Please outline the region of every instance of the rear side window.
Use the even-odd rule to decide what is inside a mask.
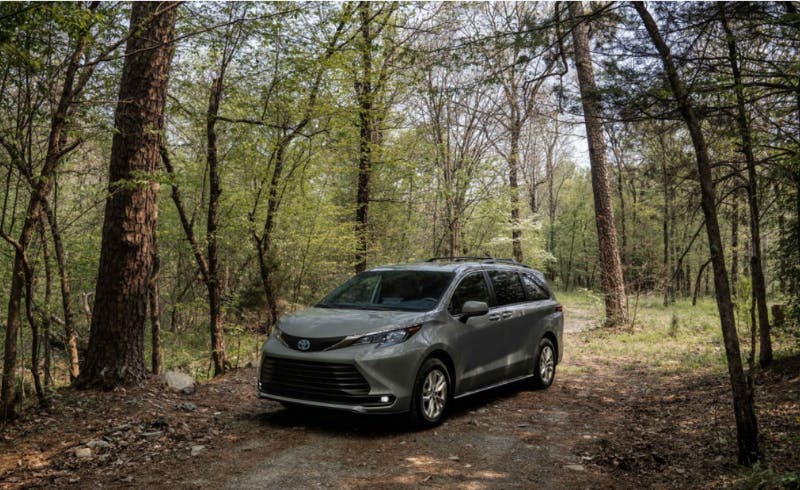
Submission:
[[[454,316],[462,313],[463,304],[467,301],[481,301],[488,304],[490,302],[488,288],[486,282],[482,273],[473,273],[465,277],[458,285],[453,294],[447,310]]]
[[[536,301],[549,299],[549,293],[530,275],[526,274],[522,274],[521,276],[524,287],[530,301]]]
[[[525,291],[517,273],[515,271],[497,270],[489,271],[498,306],[509,304],[518,303],[526,301]]]

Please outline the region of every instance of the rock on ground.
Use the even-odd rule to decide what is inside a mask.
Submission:
[[[188,374],[177,371],[167,371],[162,376],[163,383],[171,390],[175,391],[194,390],[195,380]]]

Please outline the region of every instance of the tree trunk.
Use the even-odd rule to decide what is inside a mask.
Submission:
[[[221,322],[221,303],[220,284],[218,270],[218,252],[216,236],[218,225],[218,215],[219,199],[221,194],[220,179],[218,169],[216,125],[220,102],[222,95],[226,63],[224,59],[219,74],[212,83],[207,114],[207,160],[209,176],[209,201],[207,217],[207,248],[208,272],[206,285],[208,292],[212,360],[214,367],[214,376],[223,374],[226,370],[228,364],[224,338]]]
[[[36,317],[33,308],[33,271],[29,264],[25,269],[25,312],[31,331],[31,358],[30,369],[37,398],[41,407],[47,407],[48,403],[41,380],[39,369],[39,360],[41,336],[40,334],[39,321]]]
[[[662,133],[659,138],[661,145],[662,186],[663,196],[662,224],[663,246],[663,257],[662,261],[663,273],[663,306],[666,307],[671,303],[672,271],[669,254],[671,242],[670,230],[671,200],[671,195],[669,183],[669,173],[666,162],[666,150]]]
[[[568,5],[573,21],[577,23],[572,31],[575,62],[578,76],[589,150],[593,190],[601,272],[601,284],[605,296],[606,318],[606,326],[622,325],[627,322],[627,300],[617,239],[617,235],[606,160],[599,92],[596,88],[589,46],[588,25],[579,18],[583,15],[583,2],[573,2]]]
[[[616,158],[617,162],[617,191],[620,208],[620,217],[621,249],[621,261],[623,268],[623,274],[629,265],[626,220],[626,203],[623,190],[624,174],[624,160],[623,149],[619,148],[618,153]]]
[[[59,271],[65,334],[66,338],[66,348],[68,359],[68,370],[71,383],[76,380],[80,372],[79,357],[77,345],[77,337],[74,322],[74,314],[72,308],[72,299],[68,271],[66,254],[57,221],[56,211],[46,200],[45,205],[45,210],[55,250],[56,260]],[[54,201],[53,206],[57,206]]]
[[[697,271],[697,278],[694,282],[694,291],[692,294],[692,306],[697,306],[697,293],[700,289],[700,280],[703,276],[703,273],[711,262],[710,258],[703,263]]]
[[[521,244],[520,213],[518,177],[519,169],[519,142],[521,130],[521,123],[515,120],[512,124],[510,137],[509,170],[509,183],[511,203],[512,246],[513,254],[514,259],[519,262],[523,262],[523,254]],[[516,115],[516,110],[512,112]],[[519,117],[514,118],[519,120]]]
[[[285,163],[285,146],[290,141],[283,137],[277,144],[277,149],[274,156],[275,165],[269,187],[267,203],[267,212],[261,237],[254,234],[254,238],[258,252],[259,268],[263,285],[265,290],[269,317],[269,324],[274,325],[277,321],[279,315],[277,301],[277,290],[274,277],[277,266],[272,245],[276,216],[279,206],[278,188],[280,184]]]
[[[46,216],[42,215],[39,226],[42,243],[42,260],[45,272],[45,285],[44,304],[41,311],[42,333],[44,356],[44,381],[45,393],[52,387],[53,383],[51,364],[52,356],[50,339],[51,335],[52,283],[52,277],[51,252],[48,244],[46,228],[45,226],[47,221]]]
[[[147,301],[150,279],[152,274],[154,237],[157,223],[157,183],[150,180],[139,181],[157,170],[159,158],[159,143],[164,124],[164,109],[169,71],[172,57],[177,4],[171,2],[133,3],[131,14],[131,27],[135,32],[128,41],[120,85],[119,101],[115,116],[115,132],[112,143],[109,184],[109,196],[106,201],[100,260],[90,337],[85,364],[77,382],[78,386],[111,388],[141,380],[147,373],[144,361],[144,331],[147,320]]]
[[[157,375],[161,373],[162,357],[160,337],[161,327],[160,316],[161,312],[160,307],[159,281],[160,269],[160,257],[158,249],[158,237],[156,236],[153,241],[153,269],[149,280],[148,297],[149,312],[151,329],[151,370],[153,374]]]
[[[731,270],[730,274],[731,278],[731,287],[732,295],[736,297],[739,278],[738,268],[739,258],[738,250],[739,248],[739,234],[738,227],[739,221],[738,196],[738,192],[733,192],[732,196],[731,225]]]
[[[360,273],[366,269],[369,238],[368,227],[368,210],[369,206],[375,132],[374,121],[374,97],[372,57],[372,50],[374,35],[371,28],[372,17],[372,9],[369,2],[360,2],[358,6],[360,22],[360,47],[361,61],[360,72],[355,83],[356,94],[359,107],[358,112],[358,122],[360,135],[359,144],[359,167],[356,198],[356,224],[357,250],[355,256],[355,272]]]
[[[673,61],[671,51],[664,41],[654,20],[642,2],[633,2],[634,6],[642,20],[654,45],[659,53],[667,79],[691,137],[695,151],[701,190],[701,205],[704,213],[714,275],[715,290],[726,354],[729,374],[732,389],[740,464],[752,465],[759,459],[757,422],[754,408],[753,395],[744,374],[729,285],[715,201],[715,191],[708,151],[700,123],[685,87],[679,76]]]
[[[759,330],[759,362],[762,367],[767,366],[772,363],[773,358],[766,295],[766,288],[761,258],[760,219],[758,202],[756,165],[753,147],[750,125],[745,106],[745,99],[738,59],[736,40],[730,28],[724,11],[725,7],[721,6],[721,21],[726,34],[729,58],[734,80],[734,87],[737,103],[737,110],[736,119],[742,142],[742,150],[744,154],[748,172],[748,181],[747,190],[752,254],[750,258],[753,293],[758,318]]]

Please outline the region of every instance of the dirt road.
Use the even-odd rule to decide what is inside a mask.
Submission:
[[[578,444],[601,436],[586,418],[585,406],[578,399],[571,383],[562,382],[545,391],[529,391],[519,385],[456,403],[446,423],[434,430],[413,432],[405,428],[397,417],[359,417],[337,413],[288,410],[264,400],[231,426],[229,439],[201,457],[192,459],[194,470],[179,482],[192,487],[263,488],[349,488],[419,486],[450,488],[583,488],[603,485],[608,479],[587,465],[576,452]],[[139,483],[159,483],[164,475]]]
[[[410,431],[399,416],[359,416],[343,413],[283,408],[279,403],[252,399],[230,423],[223,436],[200,454],[187,460],[193,469],[174,473],[175,468],[136,476],[138,484],[174,484],[207,488],[390,488],[413,487],[458,488],[567,488],[612,487],[614,482],[580,453],[581,445],[607,437],[591,414],[599,408],[586,396],[585,377],[558,374],[556,383],[548,390],[532,391],[524,384],[513,385],[455,402],[445,423],[436,429],[424,431]],[[236,373],[233,384],[229,378],[223,386],[210,385],[209,389],[235,389],[234,398],[251,396],[256,372],[251,369]],[[567,328],[566,346],[574,341],[573,336],[587,324]],[[571,363],[567,354],[565,364]]]

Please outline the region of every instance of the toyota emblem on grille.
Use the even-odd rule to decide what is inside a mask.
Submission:
[[[311,342],[307,339],[300,339],[297,343],[297,348],[302,351],[307,351],[311,346]]]

